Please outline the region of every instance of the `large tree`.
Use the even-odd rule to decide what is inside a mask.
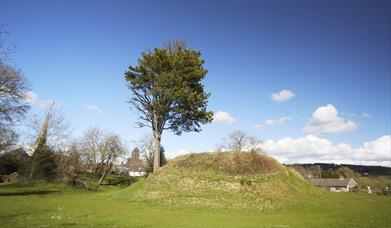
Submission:
[[[160,153],[161,137],[164,130],[171,130],[179,136],[182,132],[201,131],[201,124],[205,124],[211,122],[213,117],[213,113],[207,110],[207,103],[210,93],[206,93],[201,82],[207,74],[207,70],[203,66],[204,62],[200,52],[189,48],[182,42],[175,41],[167,43],[163,48],[156,48],[152,51],[143,52],[137,66],[129,66],[129,70],[125,74],[129,89],[133,92],[133,98],[129,101],[139,114],[138,127],[151,127],[155,141],[154,160],[154,172],[156,172],[160,166]]]
[[[25,100],[25,96],[28,89],[28,85],[27,80],[20,70],[10,64],[9,55],[14,48],[7,45],[6,44],[4,37],[7,33],[1,30],[1,25],[0,27],[0,152],[12,146],[16,140],[16,134],[13,128],[16,123],[23,118],[29,107]]]

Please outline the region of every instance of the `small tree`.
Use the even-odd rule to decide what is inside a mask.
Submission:
[[[260,147],[261,140],[253,136],[248,135],[245,131],[238,130],[229,134],[228,137],[223,139],[223,143],[219,145],[218,145],[217,149],[218,151],[225,150],[229,150],[237,152],[245,151],[252,152],[256,152],[261,153],[262,151]]]
[[[47,117],[44,122],[39,135],[36,141],[35,149],[31,158],[32,164],[30,178],[34,178],[53,179],[56,175],[56,168],[57,166],[55,161],[53,152],[47,144],[47,133],[49,122],[49,118]]]
[[[114,163],[116,162],[117,158],[126,153],[126,151],[120,140],[119,136],[114,134],[108,134],[105,140],[104,151],[106,151],[107,158],[104,161],[102,169],[102,175],[97,184],[98,187],[102,182],[111,169]]]
[[[129,70],[125,74],[125,78],[128,83],[128,87],[133,92],[133,97],[130,102],[139,114],[138,127],[151,127],[155,143],[153,172],[157,171],[160,165],[160,151],[161,137],[164,130],[172,130],[175,134],[179,135],[183,132],[188,132],[193,131],[197,132],[201,131],[200,125],[211,122],[213,113],[206,110],[209,93],[204,92],[204,87],[201,82],[207,73],[207,70],[203,67],[204,61],[201,57],[201,53],[189,48],[182,42],[169,42],[164,48],[156,48],[152,51],[142,53],[142,57],[138,61],[138,66],[129,66]]]
[[[84,132],[79,144],[81,149],[82,155],[84,162],[88,169],[93,171],[96,174],[101,174],[101,170],[102,166],[107,158],[107,154],[105,148],[106,134],[100,129],[96,127],[93,127]]]
[[[69,144],[68,139],[70,138],[71,132],[70,123],[66,120],[65,115],[63,108],[54,102],[50,102],[45,105],[45,110],[44,115],[34,115],[29,123],[27,123],[29,130],[27,134],[30,140],[29,144],[37,145],[34,139],[36,139],[38,134],[40,134],[39,130],[41,129],[40,127],[44,125],[46,120],[48,125],[46,130],[47,138],[47,145],[51,148],[56,151],[64,151]]]
[[[247,143],[248,139],[247,133],[239,130],[237,130],[228,135],[229,144],[229,148],[230,148],[234,151],[238,152],[242,151],[245,147]]]

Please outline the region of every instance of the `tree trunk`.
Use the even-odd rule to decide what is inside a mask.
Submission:
[[[155,131],[153,135],[154,137],[155,144],[154,157],[154,161],[153,172],[157,172],[160,167],[160,151],[161,133],[156,131]]]
[[[97,184],[97,188],[98,187],[100,186],[102,181],[103,181],[107,174],[111,169],[112,165],[112,163],[109,163],[111,164],[107,167],[106,168],[104,171],[104,172]]]

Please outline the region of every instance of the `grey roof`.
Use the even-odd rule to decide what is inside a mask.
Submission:
[[[346,179],[330,178],[315,178],[311,179],[308,179],[313,185],[325,187],[347,187],[349,184],[351,180],[353,185],[352,187],[356,185],[357,183],[351,178]]]

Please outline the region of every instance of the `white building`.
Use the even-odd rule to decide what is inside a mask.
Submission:
[[[312,179],[308,179],[313,185],[326,188],[330,191],[335,192],[348,192],[352,190],[353,188],[357,187],[357,182],[352,178],[347,179],[339,178],[323,178],[325,179],[319,178],[314,178]]]

